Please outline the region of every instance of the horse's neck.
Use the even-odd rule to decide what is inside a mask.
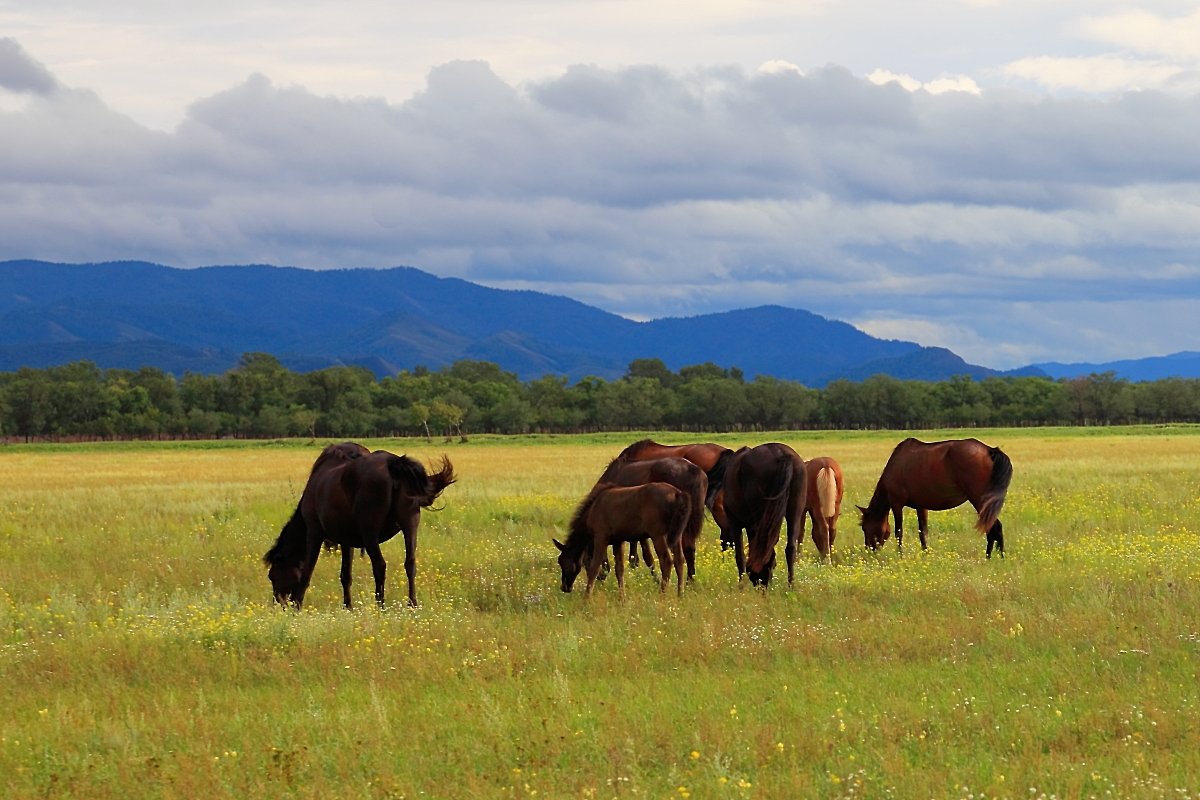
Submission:
[[[888,498],[888,494],[884,486],[882,477],[877,484],[874,492],[864,514],[864,519],[868,519],[883,518],[890,509],[890,502]]]

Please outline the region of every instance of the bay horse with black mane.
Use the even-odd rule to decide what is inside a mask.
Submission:
[[[689,581],[695,577],[695,554],[696,544],[703,526],[705,501],[709,488],[708,480],[703,469],[688,460],[680,458],[664,458],[629,461],[618,455],[606,468],[597,482],[597,486],[608,483],[620,486],[635,486],[657,481],[667,483],[686,493],[691,501],[688,515],[682,536],[682,545]]]
[[[660,563],[660,590],[665,592],[673,565],[677,576],[677,593],[683,594],[683,534],[693,514],[693,502],[688,493],[668,483],[656,481],[627,487],[606,483],[597,484],[578,506],[572,518],[566,543],[552,540],[559,552],[558,562],[562,572],[561,590],[569,593],[586,560],[587,578],[585,594],[590,595],[609,546],[613,546],[615,553],[615,568],[620,596],[624,597],[624,545],[648,538],[652,542]]]
[[[990,558],[995,547],[1004,555],[1003,527],[999,517],[1012,476],[1012,465],[1009,457],[998,448],[989,446],[974,438],[927,443],[911,437],[898,444],[887,461],[868,507],[859,507],[866,547],[877,550],[889,536],[888,511],[894,519],[898,547],[902,547],[903,529],[903,508],[910,507],[917,511],[918,531],[922,549],[927,547],[927,511],[948,510],[969,501],[977,513],[976,528],[986,534],[986,557]]]
[[[735,541],[735,555],[740,576],[747,572],[753,585],[769,585],[776,562],[775,548],[779,538],[781,525],[786,522],[787,530],[786,554],[789,585],[793,582],[798,537],[807,502],[807,476],[805,462],[791,447],[780,443],[767,443],[752,448],[744,447],[737,451],[729,462],[724,478],[725,509]],[[745,529],[749,545],[749,561],[743,551],[741,532]]]
[[[443,456],[438,470],[430,475],[418,460],[381,450],[372,452],[357,443],[348,442],[327,446],[315,461],[298,505],[264,559],[275,600],[300,609],[323,543],[341,546],[341,579],[345,608],[351,608],[351,567],[354,548],[361,548],[372,561],[376,602],[383,606],[386,566],[379,545],[403,531],[406,551],[405,564],[410,605],[417,605],[415,586],[417,534],[421,509],[429,507],[456,478],[449,459]]]

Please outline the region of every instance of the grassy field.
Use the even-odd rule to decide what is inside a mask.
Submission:
[[[554,547],[574,506],[607,461],[636,436],[477,438],[468,443],[367,442],[426,460],[447,452],[461,477],[421,527],[417,609],[373,607],[369,562],[355,559],[355,612],[341,610],[336,558],[323,557],[302,614],[272,607],[261,557],[293,508],[321,442],[0,447],[0,795],[7,798],[544,797],[765,798],[1200,797],[1200,427],[1095,430],[996,430],[970,433],[1005,449],[1016,467],[1004,517],[1008,558],[987,561],[967,508],[931,515],[931,548],[920,553],[910,511],[906,552],[865,553],[853,504],[865,504],[888,454],[903,433],[786,433],[717,437],[729,445],[785,440],[804,456],[833,455],[846,469],[847,497],[833,565],[819,565],[810,540],[803,545],[795,586],[759,591],[742,586],[710,520],[698,553],[697,582],[680,598],[661,594],[644,570],[630,574],[624,603],[603,583],[591,599],[559,593]],[[386,543],[390,599],[404,599],[403,543]],[[926,440],[962,434],[926,431]]]

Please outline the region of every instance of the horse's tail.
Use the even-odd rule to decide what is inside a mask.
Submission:
[[[667,530],[668,543],[672,548],[675,542],[682,537],[686,538],[687,532],[695,519],[702,519],[702,509],[696,506],[694,500],[688,493],[677,490],[674,494],[670,517],[668,521]]]
[[[283,527],[276,541],[263,557],[263,563],[268,566],[301,561],[306,545],[306,526],[298,504],[296,509],[291,517]]]
[[[976,527],[982,532],[988,532],[998,519],[1005,501],[1007,492],[1012,476],[1012,466],[1010,458],[998,448],[992,447],[987,451],[993,465],[989,482],[981,501]]]
[[[441,455],[439,470],[428,475],[426,486],[426,493],[427,501],[422,503],[423,506],[430,506],[450,484],[454,483],[457,479],[450,461],[446,455]]]
[[[708,487],[705,499],[705,505],[711,509],[715,496],[723,489],[724,478],[734,454],[733,450],[726,449],[718,458],[715,464],[707,473]]]
[[[777,540],[778,531],[783,522],[787,506],[790,488],[794,472],[794,464],[790,455],[781,454],[776,462],[777,466],[773,476],[775,479],[768,489],[769,493],[762,500],[761,513],[756,525],[747,567],[751,572],[762,572],[773,553]]]
[[[439,470],[431,474],[417,461],[407,456],[393,456],[388,459],[388,470],[396,484],[403,486],[418,503],[422,507],[431,506],[448,485],[457,481],[452,465],[447,456],[442,455]]]
[[[699,539],[704,523],[704,512],[707,489],[707,479],[704,472],[698,466],[688,473],[694,477],[685,491],[688,495],[688,521],[683,534],[685,542],[689,548]]]
[[[837,512],[837,481],[833,470],[829,467],[821,467],[816,477],[816,486],[821,514],[826,520],[834,516]]]

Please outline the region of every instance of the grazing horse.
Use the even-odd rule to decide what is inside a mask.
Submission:
[[[297,508],[264,558],[276,601],[300,608],[323,543],[341,546],[341,575],[345,607],[351,608],[351,571],[353,548],[360,548],[370,557],[375,581],[376,602],[383,605],[386,567],[379,545],[403,530],[406,550],[405,564],[410,605],[417,605],[415,589],[416,547],[421,508],[430,506],[448,485],[456,481],[451,463],[443,456],[439,470],[429,475],[417,460],[383,451],[370,452],[363,446],[348,442],[328,446],[316,459]]]
[[[787,529],[786,555],[789,585],[793,581],[797,540],[807,502],[807,478],[805,462],[791,447],[780,443],[770,443],[738,450],[728,465],[724,479],[725,508],[735,541],[735,553],[739,574],[748,573],[752,585],[769,585],[776,561],[775,550],[782,524],[786,521]],[[743,551],[741,532],[745,529],[749,543],[749,562]]]
[[[689,516],[684,529],[682,547],[687,566],[688,579],[692,580],[695,575],[695,547],[704,522],[703,512],[705,499],[709,487],[706,475],[702,468],[687,460],[680,458],[663,458],[644,461],[625,462],[619,455],[606,468],[596,485],[610,483],[620,486],[635,486],[657,481],[668,483],[686,493],[692,501],[689,507]]]
[[[722,489],[724,472],[734,451],[715,443],[699,443],[679,445],[664,445],[649,439],[644,439],[629,445],[617,457],[616,461],[629,462],[671,457],[685,459],[705,470],[708,485],[705,502],[721,532],[722,551],[729,548],[733,542],[725,509]]]
[[[807,485],[806,514],[801,516],[801,527],[798,539],[803,541],[805,518],[811,517],[813,526],[812,535],[814,544],[824,560],[829,560],[836,537],[837,527],[844,491],[843,475],[839,465],[834,459],[827,457],[817,457],[806,461]]]
[[[692,500],[688,493],[668,483],[657,481],[624,488],[608,483],[598,484],[578,506],[571,520],[567,542],[552,540],[559,551],[558,562],[562,571],[561,589],[568,594],[588,557],[586,593],[589,597],[609,545],[614,546],[615,568],[620,595],[624,597],[624,545],[648,538],[652,541],[660,563],[660,591],[665,592],[673,564],[677,578],[677,593],[683,594],[683,559],[682,542],[684,531],[693,515]]]
[[[922,549],[927,548],[927,514],[929,510],[947,510],[969,501],[977,513],[976,529],[986,533],[986,556],[990,558],[995,545],[1004,556],[1003,527],[999,517],[1012,475],[1012,461],[998,448],[989,446],[973,438],[928,443],[910,437],[898,444],[887,461],[868,507],[859,507],[866,547],[877,550],[890,534],[887,517],[889,509],[894,519],[898,547],[902,547],[903,508],[909,507],[917,510],[918,531]]]

